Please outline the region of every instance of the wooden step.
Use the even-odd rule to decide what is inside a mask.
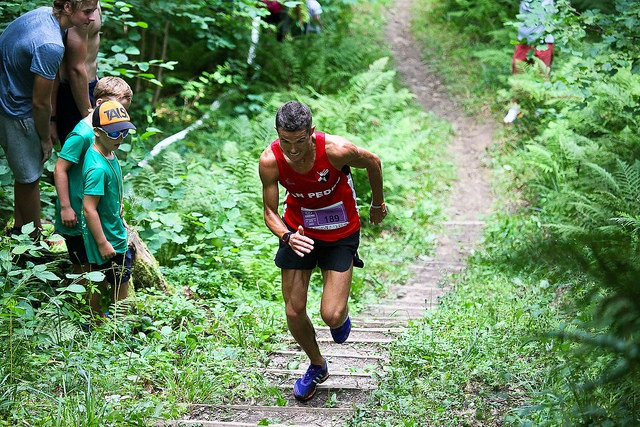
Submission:
[[[300,377],[306,373],[306,370],[302,369],[291,370],[287,369],[266,369],[265,372],[271,374],[282,375],[286,375],[292,377]],[[339,376],[350,377],[354,377],[373,378],[373,374],[368,372],[361,372],[339,371],[330,371],[330,375],[333,377]],[[384,376],[384,372],[380,372],[377,376]]]
[[[444,226],[472,226],[474,227],[479,226],[483,226],[486,224],[485,221],[445,221],[441,223]]]
[[[366,391],[377,390],[379,387],[372,385],[359,385],[347,384],[325,383],[317,385],[317,390],[343,390],[362,391]],[[280,389],[285,390],[293,389],[293,384],[280,384],[276,386]]]
[[[243,426],[255,426],[265,421],[276,421],[276,424],[269,422],[268,425],[318,426],[318,422],[340,419],[344,421],[351,417],[355,410],[354,406],[336,408],[320,407],[312,407],[297,402],[291,406],[232,405],[200,404],[191,405],[192,410],[197,413],[193,419],[175,420],[163,422],[155,425],[170,426],[227,426],[232,427]],[[236,421],[228,421],[231,417]],[[300,422],[296,420],[305,420]]]
[[[170,427],[186,427],[190,426],[199,427],[256,427],[257,423],[250,423],[234,422],[220,421],[198,420],[174,420],[155,425]],[[267,425],[274,427],[291,427],[291,424],[274,424],[270,423]],[[295,424],[296,427],[318,427],[314,424]]]
[[[405,332],[407,328],[403,327],[386,327],[388,328],[382,327],[352,327],[351,334],[356,333],[378,332],[399,333]],[[318,326],[314,328],[317,331],[330,331],[330,328],[326,326]],[[354,323],[352,320],[352,325]]]
[[[350,336],[345,343],[336,345],[344,345],[358,343],[381,344],[385,344],[393,342],[397,339],[393,338],[359,338]],[[335,343],[332,337],[316,337],[316,341],[319,343]],[[295,342],[295,339],[293,337],[289,337],[284,340],[290,342]]]
[[[323,352],[323,356],[327,358],[344,358],[380,360],[386,360],[387,358],[381,355],[377,354],[368,355],[364,354],[353,354],[341,352]],[[280,354],[290,356],[302,356],[306,357],[306,353],[302,351],[284,350],[279,351],[274,351],[273,354]]]
[[[245,405],[234,405],[212,404],[192,404],[191,407],[205,408],[217,410],[242,411],[260,410],[262,412],[269,412],[280,413],[284,412],[291,413],[303,413],[308,411],[308,408],[304,406],[267,406]],[[352,412],[354,408],[312,408],[316,411],[328,414],[340,414]],[[318,385],[319,389],[322,385]]]
[[[380,311],[382,310],[385,312],[407,312],[426,311],[426,304],[422,303],[419,305],[415,305],[393,304],[372,304],[368,306],[369,308]]]
[[[412,320],[420,320],[422,317],[402,316],[399,315],[395,316],[386,316],[378,315],[366,316],[362,314],[361,315],[352,317],[352,323],[363,323],[390,322],[406,322]]]

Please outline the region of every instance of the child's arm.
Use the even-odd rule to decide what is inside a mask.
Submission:
[[[101,222],[97,209],[98,204],[101,198],[101,196],[88,195],[84,194],[83,209],[86,223],[97,244],[100,254],[105,261],[114,257],[116,253],[111,244],[106,238],[102,229]]]
[[[56,163],[54,171],[54,179],[61,210],[61,221],[64,226],[72,228],[77,225],[77,217],[75,212],[71,206],[69,193],[68,174],[69,169],[75,164],[59,157]]]

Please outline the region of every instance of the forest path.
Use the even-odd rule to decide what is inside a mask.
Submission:
[[[457,180],[452,184],[446,213],[448,218],[438,235],[435,255],[431,260],[413,266],[416,275],[406,284],[393,288],[385,299],[368,307],[365,312],[352,319],[353,329],[348,341],[341,345],[333,343],[327,327],[316,327],[318,342],[329,364],[330,379],[318,386],[317,395],[307,403],[300,403],[294,399],[291,391],[293,382],[306,371],[308,360],[291,338],[288,350],[272,354],[264,374],[275,387],[282,389],[287,400],[286,406],[265,406],[267,402],[245,402],[235,405],[218,405],[212,404],[192,405],[192,411],[185,419],[167,424],[185,426],[254,426],[261,422],[276,425],[320,426],[345,425],[367,399],[371,390],[377,388],[377,376],[383,375],[389,358],[386,345],[396,339],[396,335],[404,330],[409,320],[423,318],[424,314],[447,289],[449,275],[464,268],[467,254],[471,251],[482,233],[484,215],[490,212],[492,198],[487,171],[484,166],[486,149],[492,140],[493,132],[491,124],[478,124],[453,103],[440,81],[423,62],[419,46],[410,33],[408,27],[411,17],[412,0],[396,0],[395,8],[388,10],[387,38],[391,43],[397,69],[426,111],[433,111],[436,115],[452,124],[455,134],[449,149],[457,169]]]

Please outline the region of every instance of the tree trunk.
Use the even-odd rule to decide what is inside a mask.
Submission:
[[[163,34],[163,41],[161,57],[161,61],[164,62],[166,61],[166,57],[168,44],[169,34],[170,21],[168,19],[165,23]],[[154,108],[160,96],[161,90],[161,86],[156,86],[152,102],[152,108]],[[163,67],[158,67],[158,72],[156,77],[158,81],[162,82]]]
[[[146,36],[147,30],[143,28],[141,30],[141,44],[140,42],[141,50],[140,57],[141,61],[148,61],[148,58],[146,58]],[[136,79],[135,88],[134,94],[139,94],[142,88],[142,81],[141,77],[137,77]]]
[[[166,293],[174,291],[170,285],[169,285],[159,269],[158,263],[139,236],[136,230],[132,227],[126,224],[126,228],[129,235],[129,240],[130,246],[133,246],[134,250],[132,278],[135,289],[148,288],[154,288]]]

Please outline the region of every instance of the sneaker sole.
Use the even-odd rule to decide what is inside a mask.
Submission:
[[[294,397],[299,401],[302,402],[306,402],[313,398],[315,396],[317,389],[317,385],[322,383],[328,379],[329,375],[328,371],[326,375],[326,376],[322,378],[316,383],[316,387],[310,395],[306,397],[299,396],[294,393]]]

